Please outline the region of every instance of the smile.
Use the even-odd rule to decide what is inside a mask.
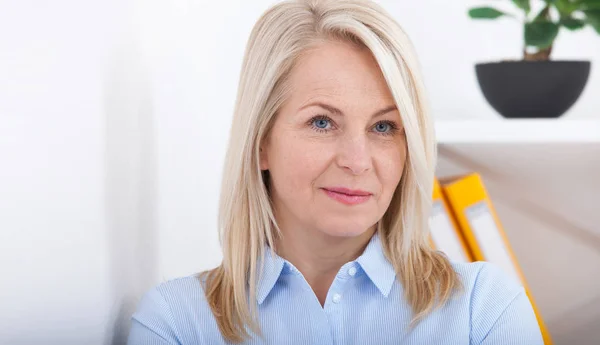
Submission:
[[[349,205],[355,205],[359,204],[364,203],[369,200],[372,196],[372,194],[368,192],[351,190],[343,188],[322,188],[326,195],[335,200],[344,204]]]

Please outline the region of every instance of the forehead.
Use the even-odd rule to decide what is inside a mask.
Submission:
[[[291,73],[289,81],[292,91],[291,98],[296,102],[320,96],[340,97],[345,99],[364,100],[375,103],[385,102],[390,103],[393,99],[377,62],[368,49],[344,42],[329,41],[320,44],[304,53],[299,59]]]

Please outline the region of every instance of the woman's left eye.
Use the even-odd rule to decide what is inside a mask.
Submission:
[[[376,124],[375,129],[379,132],[386,132],[389,127],[389,124],[379,122],[381,123]]]
[[[377,132],[381,134],[391,134],[396,128],[395,124],[391,122],[387,121],[382,121],[377,123],[374,127],[376,132]]]

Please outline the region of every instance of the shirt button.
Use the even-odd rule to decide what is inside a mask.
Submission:
[[[349,267],[348,274],[351,276],[355,276],[356,272],[357,274],[357,269],[355,267],[351,267],[350,269]]]
[[[336,294],[333,295],[333,297],[332,301],[337,304],[338,303],[340,302],[342,297],[341,295],[336,293]]]

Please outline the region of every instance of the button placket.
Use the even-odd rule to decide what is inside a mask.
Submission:
[[[325,305],[324,311],[327,316],[330,326],[330,330],[335,343],[340,343],[343,338],[343,326],[342,322],[343,316],[343,310],[348,307],[344,305],[345,294],[347,293],[348,284],[352,284],[351,280],[357,272],[356,269],[350,270],[355,266],[349,265],[344,267],[339,271],[330,288],[328,299]],[[354,270],[354,275],[350,273]]]

